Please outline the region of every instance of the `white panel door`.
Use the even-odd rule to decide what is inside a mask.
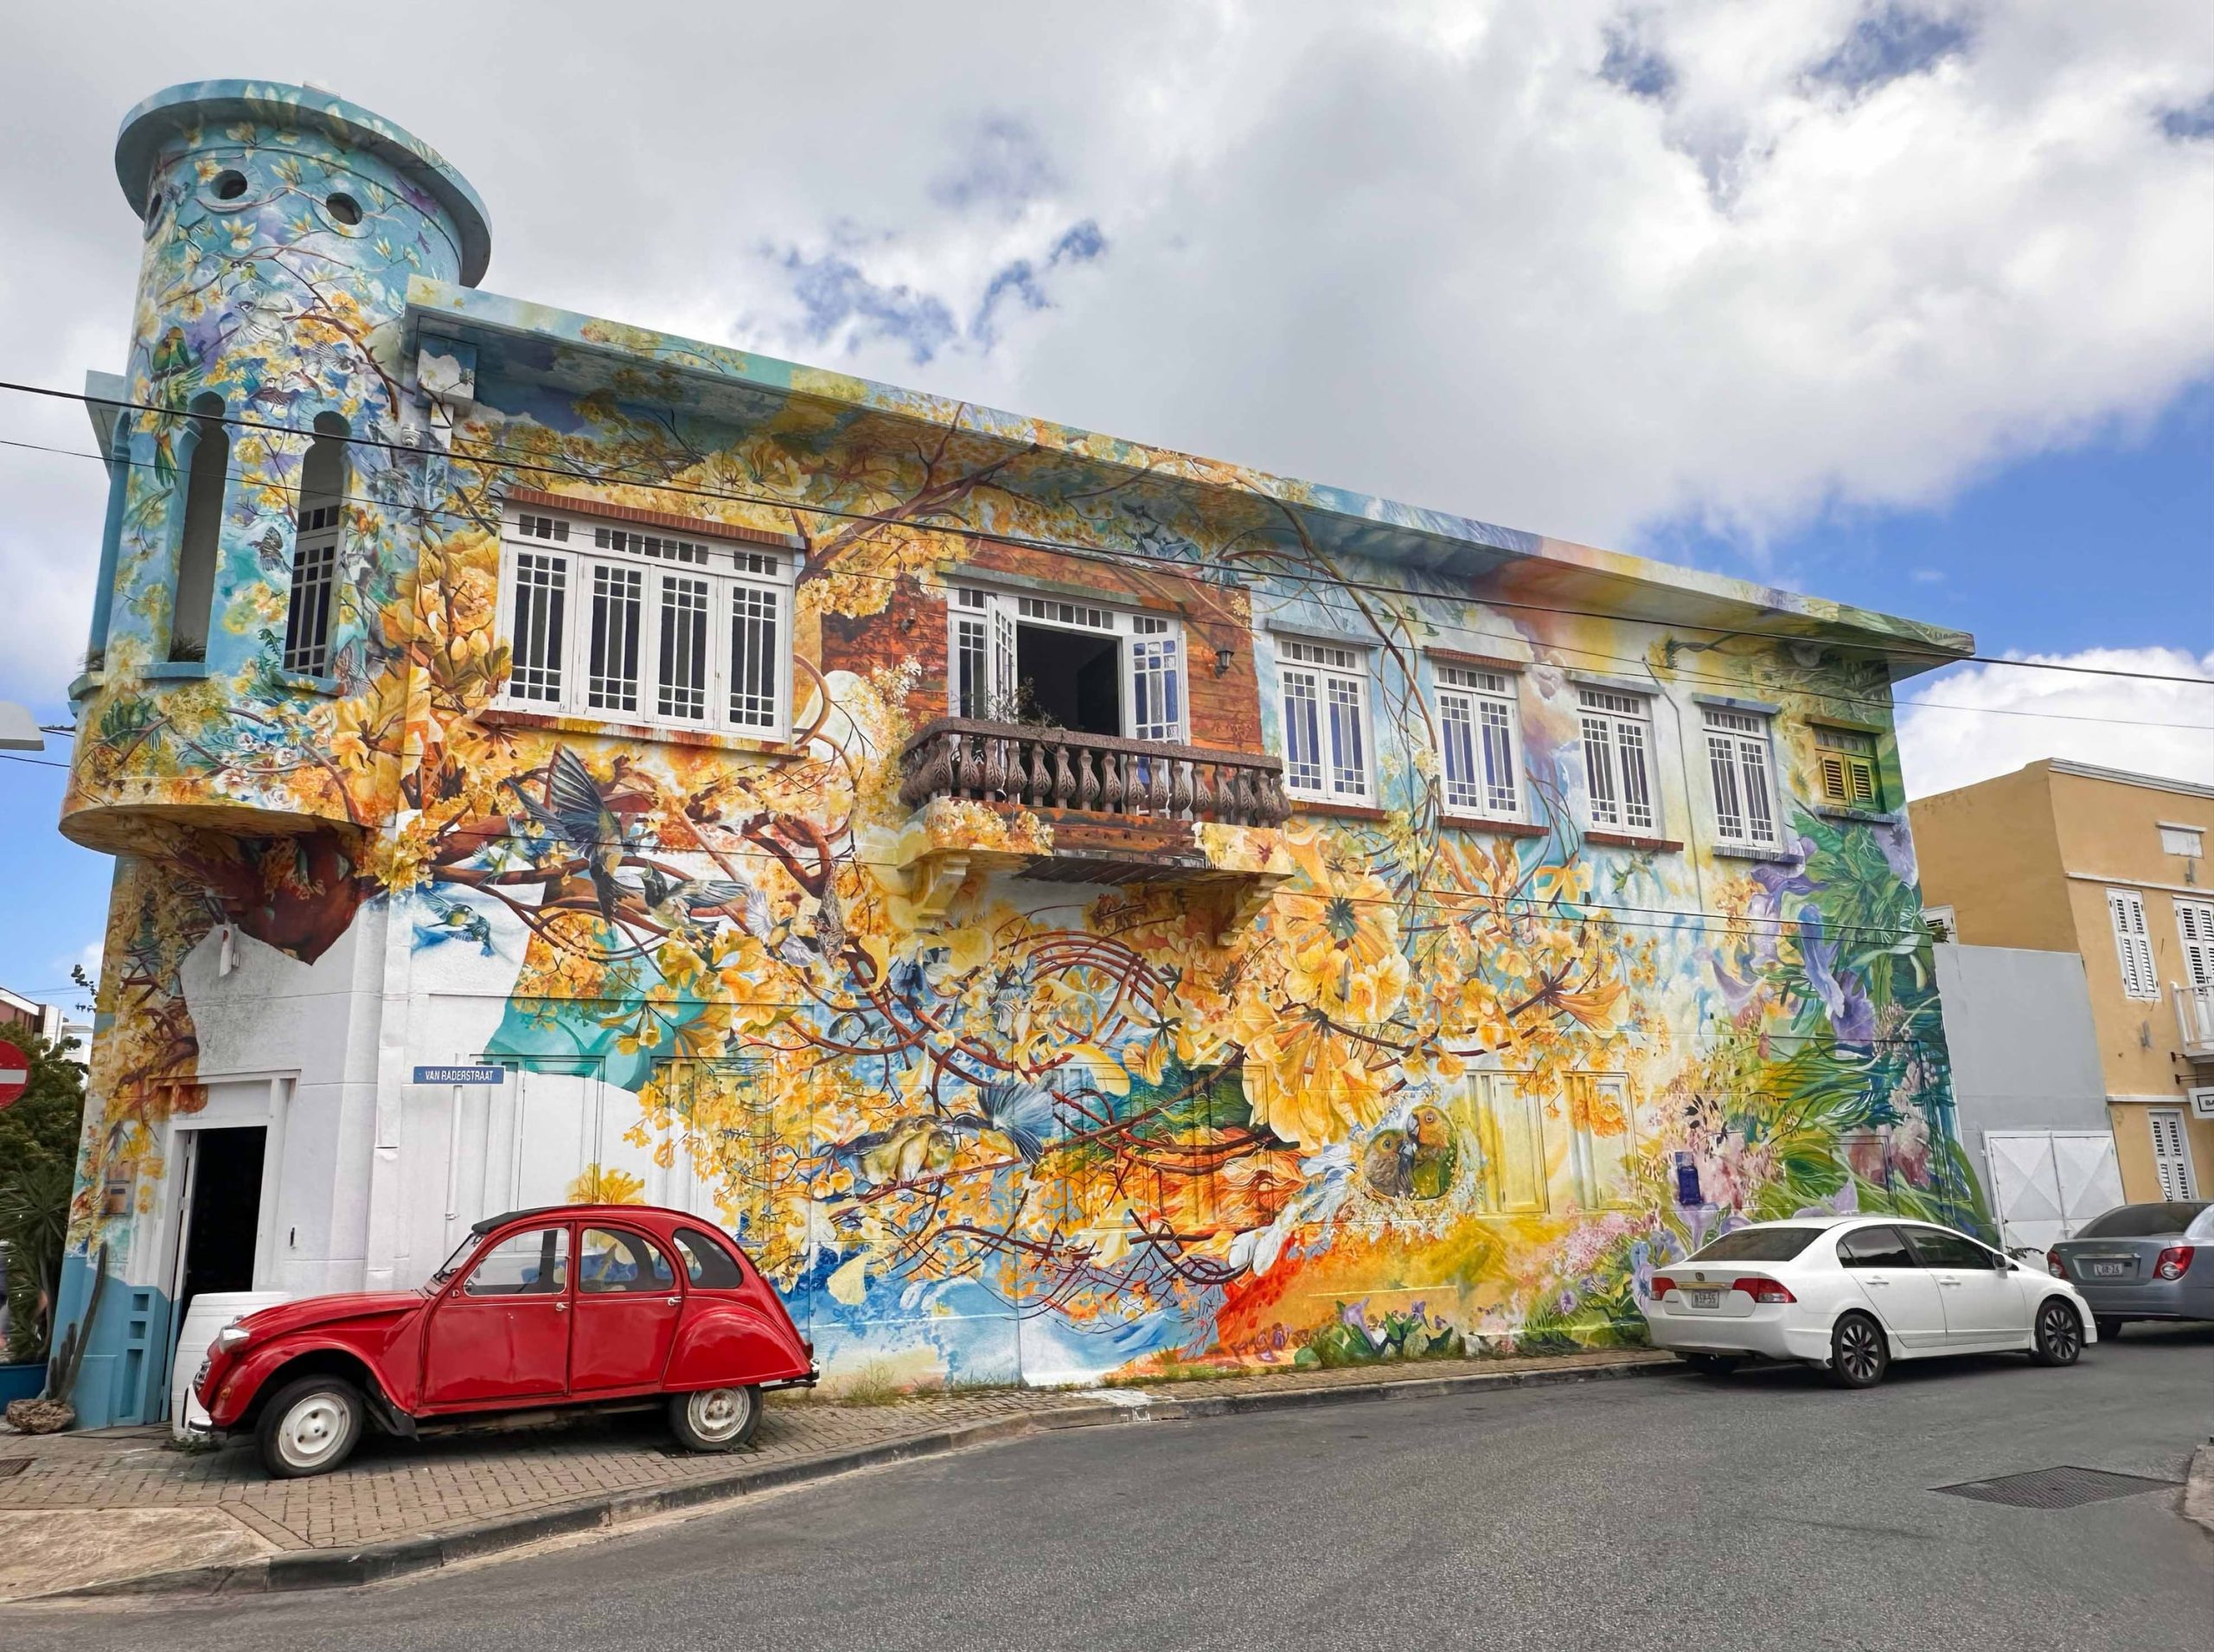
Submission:
[[[2059,1239],[2072,1237],[2089,1219],[2122,1201],[2115,1146],[2110,1132],[1987,1132],[1984,1140],[1992,1194],[2005,1248],[2028,1246],[2043,1251]]]
[[[2061,1189],[2064,1214],[2068,1224],[2065,1237],[2073,1237],[2090,1219],[2124,1202],[2115,1143],[2110,1130],[2090,1132],[2054,1132],[2052,1137],[2054,1160]]]

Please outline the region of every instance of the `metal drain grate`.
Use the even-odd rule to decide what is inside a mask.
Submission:
[[[32,1459],[26,1457],[0,1459],[0,1478],[5,1478],[22,1472],[28,1468]]]
[[[2069,1465],[1933,1489],[1937,1491],[1973,1500],[2024,1508],[2063,1508],[2172,1488],[2178,1482]]]

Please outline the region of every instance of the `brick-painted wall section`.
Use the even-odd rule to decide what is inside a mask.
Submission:
[[[1167,571],[995,545],[982,545],[966,563],[941,569],[941,580],[955,584],[966,570],[982,581],[999,575],[1040,582],[1125,607],[1176,614],[1184,620],[1189,657],[1187,674],[1191,741],[1200,747],[1241,752],[1262,751],[1262,727],[1249,599],[1242,589],[1223,587]],[[949,618],[943,584],[927,590],[913,577],[902,577],[882,611],[860,616],[826,615],[822,622],[821,663],[825,672],[843,669],[865,676],[913,660],[920,668],[906,709],[915,723],[949,714]],[[1216,676],[1217,650],[1230,649],[1229,669]]]
[[[821,667],[826,673],[842,669],[864,677],[893,670],[912,660],[918,668],[905,707],[913,725],[947,714],[949,634],[946,605],[940,596],[926,592],[912,576],[901,576],[881,611],[853,617],[826,612],[821,619]]]

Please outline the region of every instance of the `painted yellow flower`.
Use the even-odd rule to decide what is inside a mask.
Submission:
[[[1283,1139],[1313,1149],[1373,1124],[1384,1109],[1380,1074],[1368,1065],[1369,1047],[1336,1028],[1319,1007],[1289,1006],[1282,1013],[1257,994],[1239,1005],[1232,1032],[1245,1049],[1245,1087],[1255,1119]]]
[[[643,1203],[644,1181],[619,1169],[605,1167],[594,1162],[568,1184],[565,1193],[566,1202],[575,1204],[636,1204]]]
[[[1340,1021],[1368,1025],[1386,1019],[1398,1005],[1409,979],[1410,966],[1399,946],[1398,912],[1387,885],[1328,840],[1312,838],[1289,845],[1301,876],[1276,897],[1271,914],[1285,951],[1284,990],[1296,1003],[1315,1005]]]

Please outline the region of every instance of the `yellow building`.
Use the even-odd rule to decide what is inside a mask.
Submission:
[[[2084,964],[2125,1195],[2132,1201],[2214,1196],[2214,883],[2204,857],[2214,832],[2214,787],[2050,759],[1995,778],[1912,803],[1909,810],[1930,920],[1963,944],[2080,951]]]

